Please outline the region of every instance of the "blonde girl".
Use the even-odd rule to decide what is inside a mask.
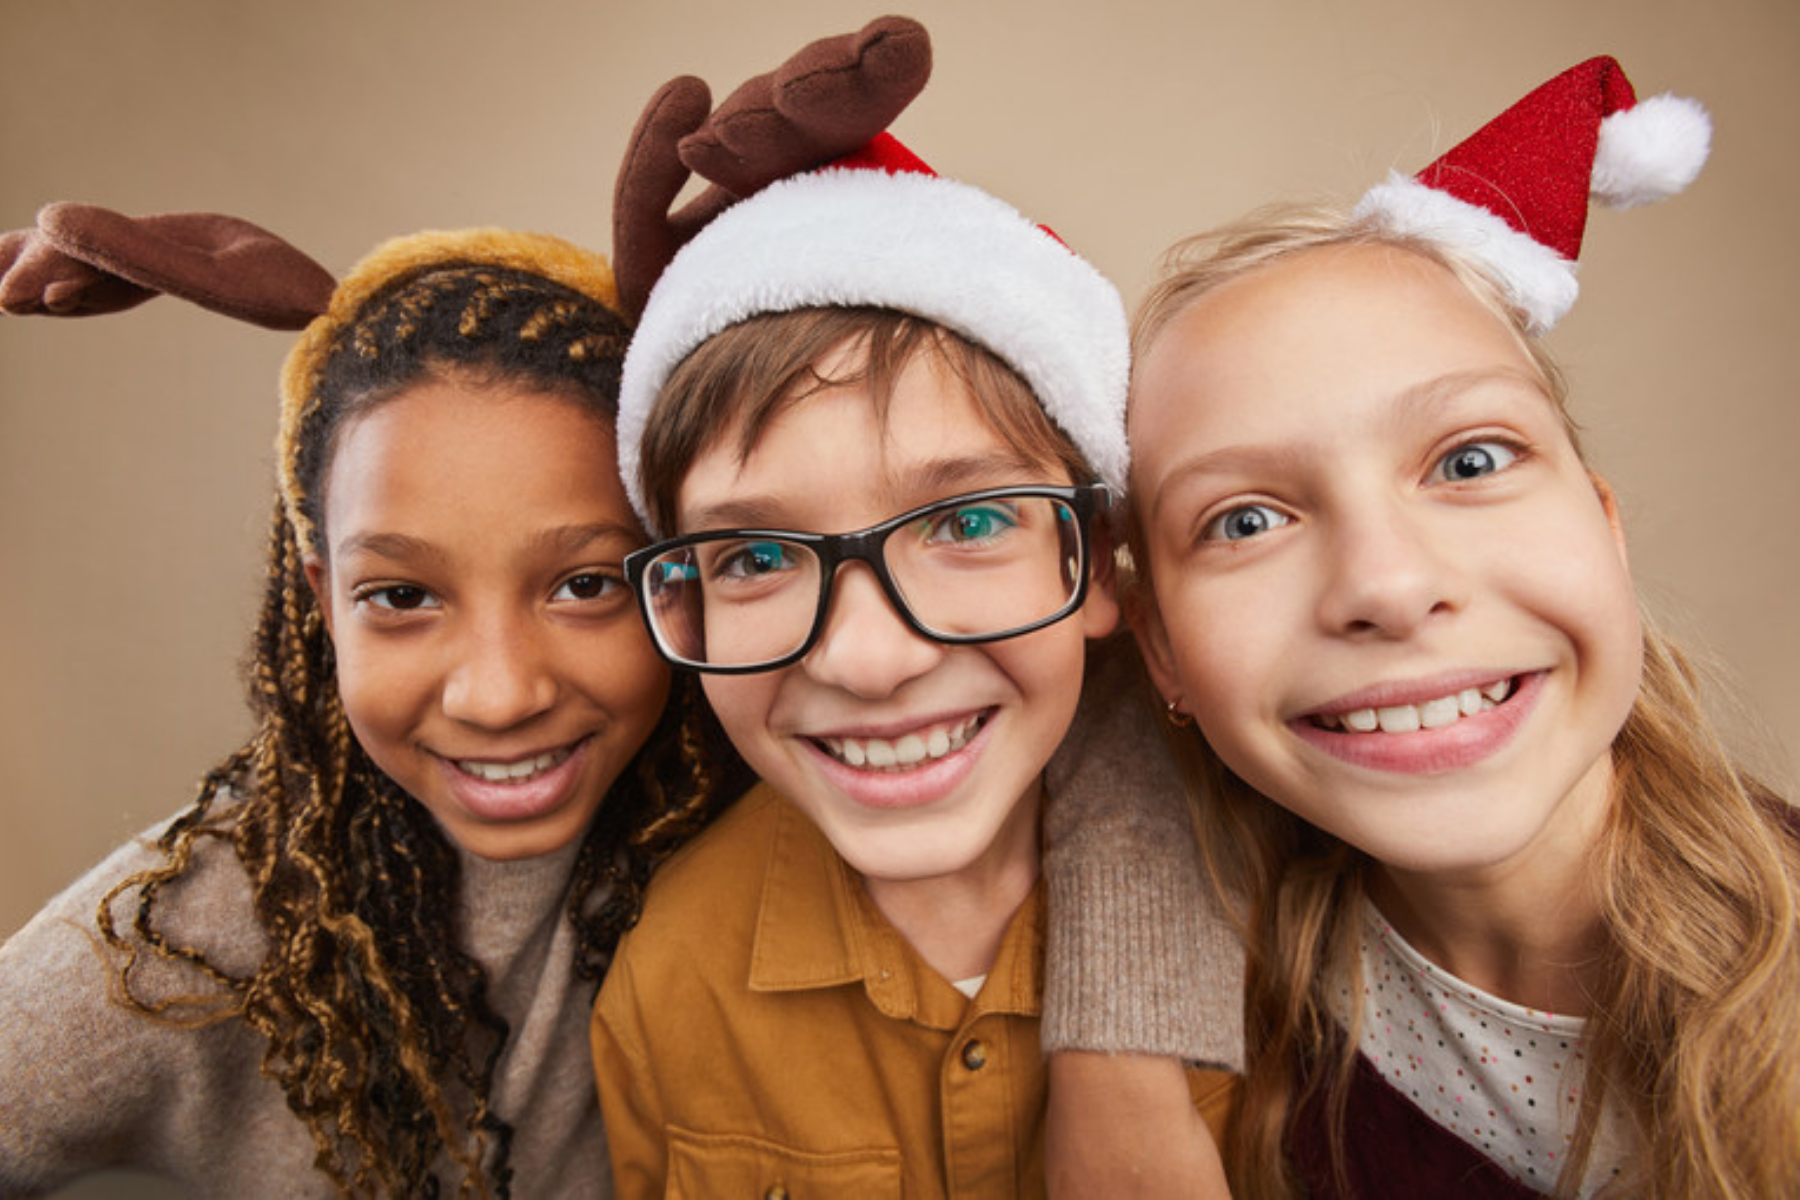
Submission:
[[[1352,1195],[1776,1197],[1800,1193],[1800,851],[1793,808],[1737,767],[1704,716],[1689,663],[1637,608],[1615,499],[1578,451],[1563,382],[1538,339],[1569,304],[1588,191],[1629,203],[1678,189],[1705,158],[1705,116],[1668,96],[1637,104],[1617,64],[1601,58],[1559,76],[1419,176],[1377,188],[1355,211],[1279,208],[1181,245],[1134,326],[1132,546],[1143,584],[1135,623],[1197,803],[1200,845],[1247,939],[1246,1078],[1224,1150],[1237,1196]]]

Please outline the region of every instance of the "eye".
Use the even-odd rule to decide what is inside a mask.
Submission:
[[[774,541],[746,541],[725,550],[714,563],[713,576],[718,577],[756,578],[794,569],[797,564],[792,550],[785,543]]]
[[[599,599],[623,587],[623,580],[616,575],[597,571],[584,571],[571,576],[562,582],[552,596],[552,600],[569,600],[582,601]]]
[[[1498,441],[1471,442],[1455,448],[1438,461],[1433,470],[1433,478],[1448,482],[1460,482],[1474,479],[1503,470],[1518,459],[1520,453],[1513,447]]]
[[[356,592],[353,599],[358,603],[366,603],[378,608],[401,612],[440,607],[442,602],[429,591],[416,585],[397,584],[369,588]]]
[[[953,544],[967,544],[998,538],[1019,524],[1017,510],[1010,506],[996,502],[956,505],[931,514],[921,520],[921,531],[926,542],[947,542]]]
[[[1248,504],[1232,508],[1209,521],[1200,532],[1202,541],[1235,541],[1255,537],[1290,523],[1291,517],[1267,505]]]

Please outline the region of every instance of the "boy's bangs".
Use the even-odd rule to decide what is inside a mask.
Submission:
[[[1094,474],[1069,437],[1052,422],[1022,377],[990,351],[954,332],[909,314],[878,308],[823,308],[757,315],[714,336],[688,356],[671,375],[644,436],[639,476],[653,517],[660,528],[675,531],[675,496],[694,460],[725,438],[733,438],[738,461],[746,461],[770,422],[794,404],[830,388],[865,386],[883,423],[899,375],[921,355],[932,355],[966,389],[986,425],[1028,462],[1067,473],[1069,482],[1085,482]],[[824,372],[820,364],[840,359]]]

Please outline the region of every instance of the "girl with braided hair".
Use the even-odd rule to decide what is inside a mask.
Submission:
[[[605,260],[550,237],[479,231],[402,237],[378,249],[337,286],[290,356],[284,373],[279,478],[263,601],[246,667],[256,732],[207,776],[190,808],[76,883],[6,945],[0,960],[0,1059],[7,1067],[0,1145],[0,1195],[30,1194],[100,1165],[128,1165],[174,1176],[198,1194],[558,1195],[606,1191],[606,1159],[583,1037],[593,991],[657,861],[704,821],[733,774],[649,645],[620,572],[622,556],[645,540],[617,480],[613,429],[620,362],[628,332]],[[42,220],[74,236],[117,219],[99,210],[55,205]]]

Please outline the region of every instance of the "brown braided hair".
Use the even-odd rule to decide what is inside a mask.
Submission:
[[[279,452],[282,494],[273,514],[264,597],[245,668],[256,733],[205,777],[195,801],[160,837],[166,862],[116,884],[100,905],[99,927],[122,957],[118,969],[125,1001],[153,1017],[196,1025],[239,1018],[269,1041],[262,1066],[312,1133],[318,1166],[344,1195],[438,1195],[446,1162],[458,1196],[508,1195],[510,1126],[488,1104],[495,1068],[510,1031],[487,1004],[484,970],[460,945],[443,915],[456,910],[458,855],[428,812],[375,766],[350,731],[338,692],[332,643],[303,567],[306,554],[324,555],[323,486],[343,422],[425,379],[448,374],[474,382],[520,381],[574,401],[611,422],[628,327],[616,312],[605,262],[554,239],[490,232],[401,238],[374,253],[337,288],[330,311],[311,325],[288,361]],[[610,791],[576,855],[566,912],[579,937],[577,974],[598,984],[622,932],[635,922],[650,871],[748,780],[689,680],[679,680],[660,722]],[[245,872],[266,951],[256,967],[239,975],[211,961],[203,948],[171,937],[158,917],[195,860],[201,838],[228,842]],[[182,964],[204,981],[192,994],[153,1000],[133,985],[143,956]],[[131,915],[122,930],[114,906]]]

